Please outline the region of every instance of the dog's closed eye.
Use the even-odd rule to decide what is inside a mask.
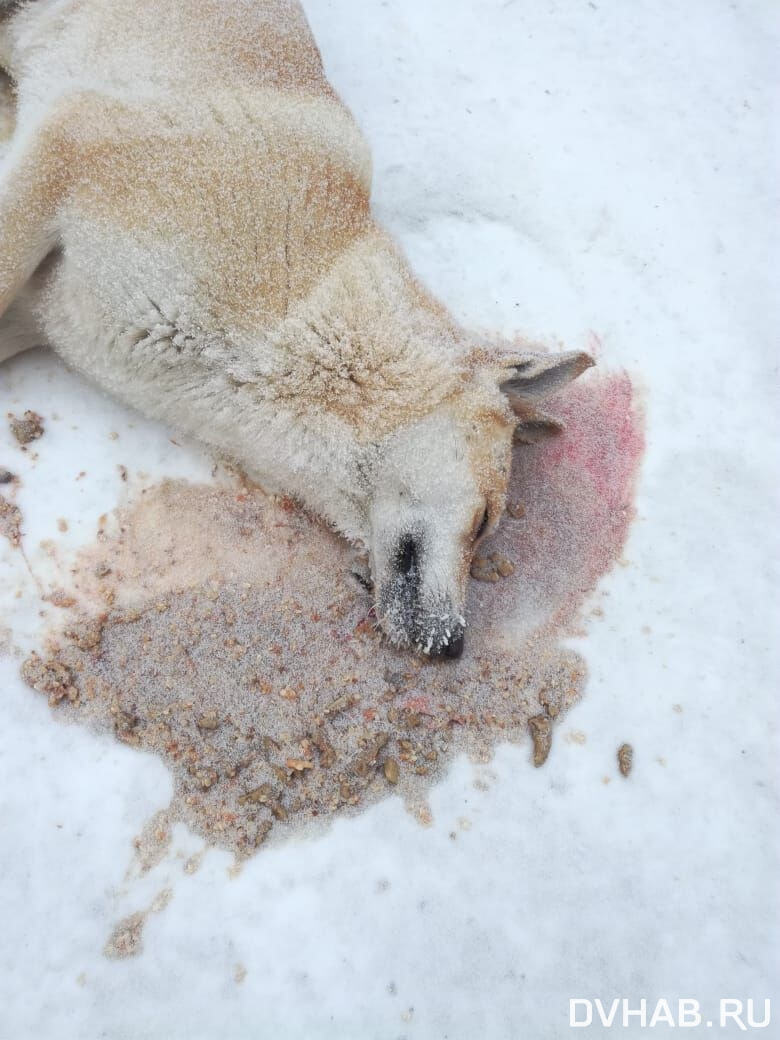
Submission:
[[[474,523],[472,527],[472,538],[475,542],[483,535],[487,528],[489,523],[489,511],[486,505],[483,512],[475,517]]]

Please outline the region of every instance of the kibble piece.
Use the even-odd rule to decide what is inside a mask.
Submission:
[[[354,769],[358,776],[363,777],[367,776],[370,770],[374,767],[379,754],[389,741],[389,734],[385,732],[380,732],[369,744],[367,748],[360,754],[354,764]]]
[[[114,723],[114,731],[118,739],[125,743],[136,745],[140,742],[140,735],[138,731],[140,720],[135,714],[127,711],[119,711]]]
[[[389,783],[393,785],[397,784],[399,779],[399,766],[397,761],[393,758],[387,758],[384,762],[383,768],[384,776]]]
[[[216,784],[219,779],[219,774],[214,768],[206,768],[202,769],[196,769],[191,772],[196,781],[203,790],[208,790]]]
[[[299,758],[287,758],[285,763],[288,768],[296,772],[304,772],[302,771],[313,769],[314,763],[311,761]]]
[[[285,822],[288,818],[288,814],[281,802],[276,801],[268,804],[274,817],[274,818],[281,822]]]
[[[512,517],[516,519],[520,519],[525,517],[525,506],[520,502],[516,502],[508,501],[506,507],[506,512]]]
[[[496,570],[501,577],[507,577],[513,574],[515,570],[514,564],[504,557],[498,554],[493,554],[491,558],[492,561]]]
[[[631,771],[633,762],[633,748],[629,743],[624,743],[619,748],[617,754],[619,770],[624,777],[628,777]]]
[[[492,561],[487,557],[475,557],[472,562],[470,573],[472,578],[478,581],[489,583],[495,583],[499,581],[499,575]]]
[[[217,729],[219,725],[219,719],[215,710],[209,710],[197,719],[197,727],[202,730],[212,731]]]
[[[326,718],[330,719],[348,710],[356,704],[358,698],[349,694],[345,694],[337,698],[327,706],[324,713]]]
[[[258,787],[249,791],[238,799],[239,804],[269,804],[275,801],[275,796],[271,785],[267,784],[263,784]]]
[[[331,768],[336,761],[337,755],[335,750],[323,732],[319,731],[312,736],[312,743],[319,753],[320,757],[320,764],[326,769]]]

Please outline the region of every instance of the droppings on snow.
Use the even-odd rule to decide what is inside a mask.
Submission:
[[[617,754],[618,763],[620,772],[623,777],[627,777],[630,775],[633,763],[633,746],[627,743],[623,743],[619,748]]]
[[[17,442],[23,446],[41,437],[44,433],[43,418],[33,411],[27,410],[21,418],[9,413],[9,423],[11,431]]]
[[[548,715],[535,715],[528,720],[529,729],[533,743],[533,765],[538,768],[546,762],[550,752],[552,740],[552,722]]]
[[[48,695],[58,717],[107,731],[126,744],[160,755],[174,775],[172,804],[149,823],[136,843],[137,869],[144,873],[167,852],[172,823],[182,821],[212,844],[233,850],[240,859],[295,829],[318,827],[336,813],[353,813],[391,794],[399,794],[421,823],[431,824],[426,794],[454,754],[464,751],[485,762],[498,740],[525,741],[533,728],[536,765],[550,752],[552,725],[582,694],[586,671],[581,657],[560,645],[562,637],[573,630],[583,600],[621,551],[632,514],[633,484],[642,447],[641,423],[627,377],[619,373],[569,390],[556,405],[568,428],[554,443],[517,449],[509,499],[524,506],[505,517],[487,552],[514,564],[496,584],[471,584],[466,649],[460,661],[432,661],[386,646],[376,629],[369,597],[350,574],[351,550],[287,499],[273,499],[242,483],[219,487],[166,482],[148,490],[112,517],[101,518],[99,538],[77,559],[69,594],[80,604],[80,622],[67,621],[45,651],[28,659],[22,672],[29,683]],[[136,925],[130,923],[114,946],[133,946]]]

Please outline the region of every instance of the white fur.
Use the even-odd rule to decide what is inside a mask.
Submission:
[[[361,207],[370,190],[370,156],[353,119],[327,85],[301,9],[291,0],[35,0],[1,24],[0,57],[17,84],[16,128],[3,162],[0,197],[0,361],[44,339],[71,365],[121,399],[225,452],[267,490],[292,494],[349,538],[369,546],[381,620],[393,640],[441,651],[461,628],[466,576],[474,542],[469,533],[488,504],[492,528],[502,508],[514,418],[499,385],[514,361],[468,360],[474,343],[416,281],[394,245]],[[397,573],[398,545],[411,531],[420,540],[413,585]]]

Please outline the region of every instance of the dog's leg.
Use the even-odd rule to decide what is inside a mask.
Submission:
[[[16,102],[13,83],[5,71],[0,67],[0,160],[2,160],[10,149],[16,124]]]
[[[15,135],[9,154],[3,161],[0,176],[0,318],[5,313],[17,294],[45,258],[57,244],[56,214],[64,192],[65,181],[62,172],[65,155],[64,135],[43,127],[33,134]]]
[[[35,316],[35,306],[40,291],[37,274],[24,287],[14,299],[0,320],[0,364],[30,349],[47,345],[46,336]]]

